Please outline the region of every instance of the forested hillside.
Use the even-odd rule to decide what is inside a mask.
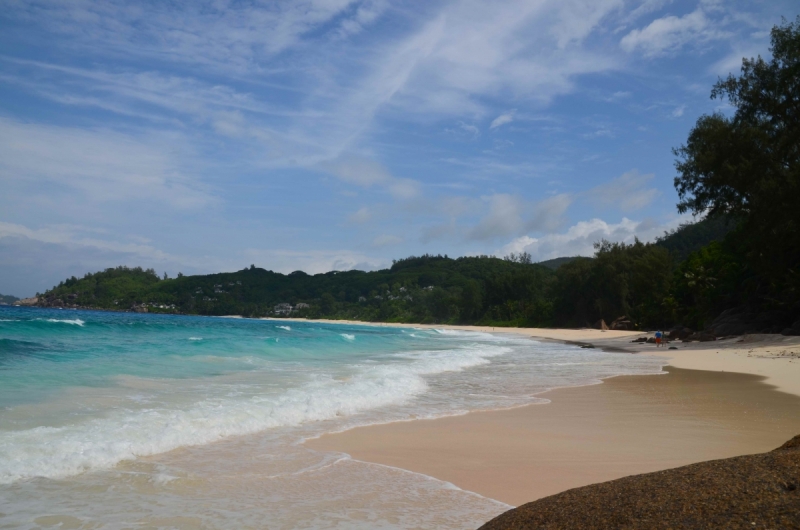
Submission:
[[[0,304],[11,304],[19,300],[17,297],[9,295],[4,295],[0,294]]]
[[[637,242],[632,245],[599,242],[594,258],[568,258],[554,270],[544,264],[531,264],[528,255],[513,255],[503,259],[488,256],[453,259],[445,256],[425,256],[396,260],[390,269],[371,272],[349,271],[310,275],[299,271],[286,275],[254,267],[236,272],[173,278],[159,277],[154,270],[120,267],[67,280],[41,296],[40,305],[213,315],[276,316],[301,316],[378,321],[472,323],[499,325],[542,326],[559,325],[584,326],[602,318],[608,321],[627,315],[637,327],[667,325],[681,311],[674,297],[675,287],[683,285],[675,256],[659,242],[652,244]],[[667,236],[679,249],[708,243],[697,234],[713,237],[717,232],[703,228],[706,222],[684,225]]]

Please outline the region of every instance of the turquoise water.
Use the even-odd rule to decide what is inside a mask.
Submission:
[[[493,500],[480,498],[429,477],[349,460],[345,455],[319,453],[303,448],[302,439],[365,424],[465,413],[471,410],[501,408],[537,402],[536,394],[553,387],[589,384],[609,375],[659,372],[661,363],[654,359],[538,342],[522,337],[457,331],[277,321],[0,307],[0,495],[7,500],[0,523],[27,528],[42,517],[72,517],[88,528],[136,526],[218,528],[260,527],[264,518],[286,527],[398,528],[434,525],[445,528],[466,528],[507,508]],[[213,514],[197,515],[200,506],[214,506]],[[384,506],[376,495],[400,498]],[[194,518],[178,524],[171,517]],[[441,522],[428,519],[436,512]]]

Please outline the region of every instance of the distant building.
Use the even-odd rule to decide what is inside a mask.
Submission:
[[[294,308],[296,310],[307,309],[311,307],[309,304],[305,303],[297,303]]]
[[[276,314],[289,314],[293,311],[293,307],[288,303],[281,303],[274,306],[273,312]]]

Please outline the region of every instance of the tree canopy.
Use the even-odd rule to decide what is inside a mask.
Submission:
[[[746,263],[753,273],[750,287],[756,297],[787,307],[797,305],[800,288],[798,265],[800,261],[800,94],[800,17],[793,23],[785,22],[771,30],[771,59],[744,59],[740,75],[721,79],[712,87],[711,98],[728,100],[734,111],[730,116],[719,112],[701,117],[689,134],[687,143],[674,150],[678,174],[674,183],[680,199],[678,211],[711,216],[729,216],[740,222],[736,237],[743,240]]]

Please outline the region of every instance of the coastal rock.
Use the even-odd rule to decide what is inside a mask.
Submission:
[[[706,332],[696,332],[682,340],[685,342],[697,341],[701,342],[716,341],[716,335],[712,333]]]
[[[668,332],[667,337],[671,340],[681,340],[685,339],[693,334],[694,332],[692,329],[684,327],[679,326],[674,328]]]
[[[140,313],[147,313],[149,312],[147,306],[143,305],[138,306],[134,304],[131,308],[133,312]]]
[[[21,306],[33,306],[40,302],[38,297],[31,297],[29,298],[25,298],[18,300],[14,303],[14,305]]]
[[[601,319],[594,324],[593,328],[595,329],[604,330],[608,330],[609,328],[605,321]]]
[[[633,323],[625,316],[621,316],[614,320],[610,325],[610,329],[615,330],[633,330],[634,328]]]
[[[708,332],[720,336],[730,336],[757,333],[781,333],[786,329],[796,328],[791,322],[792,318],[790,313],[778,310],[767,310],[758,312],[744,307],[735,307],[723,311],[708,327]]]
[[[800,528],[800,434],[776,450],[765,453],[704,462],[668,470],[632,476],[570,490],[523,505],[504,513],[482,526],[479,530],[568,529],[601,529],[616,528],[635,529],[714,528],[740,529],[751,528]]]

